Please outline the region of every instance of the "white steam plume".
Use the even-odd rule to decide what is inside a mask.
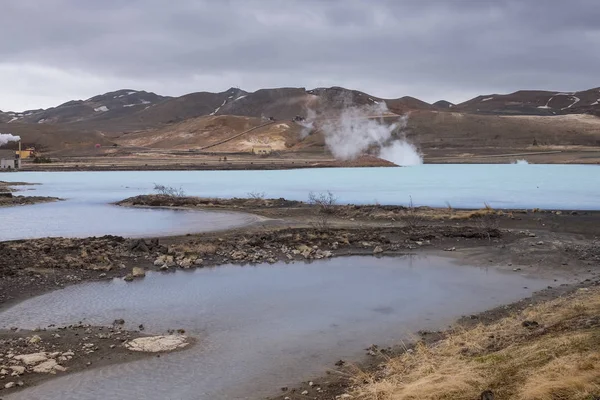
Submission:
[[[303,127],[300,133],[300,139],[304,139],[310,134],[314,127],[314,122],[316,118],[316,113],[313,109],[308,109],[307,112],[307,117],[302,121],[297,122]]]
[[[326,121],[321,128],[325,137],[325,143],[336,159],[351,160],[377,147],[379,157],[401,166],[422,164],[422,158],[415,146],[407,142],[403,132],[407,124],[408,116],[399,117],[398,121],[392,124],[385,124],[377,118],[368,118],[379,116],[388,111],[385,103],[362,107],[354,107],[345,109],[339,118]]]
[[[22,139],[18,136],[15,136],[11,134],[4,134],[0,133],[0,146],[2,146],[8,143],[8,142],[19,141]]]

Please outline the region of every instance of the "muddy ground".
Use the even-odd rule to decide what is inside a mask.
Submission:
[[[224,264],[274,263],[278,261],[309,260],[349,255],[395,256],[406,254],[434,254],[448,256],[472,265],[484,265],[522,274],[557,276],[578,280],[584,285],[597,284],[600,271],[600,212],[517,210],[510,211],[433,209],[390,206],[339,206],[320,203],[310,204],[279,199],[263,199],[257,193],[255,198],[227,200],[164,196],[139,196],[119,203],[125,206],[154,207],[180,207],[206,209],[235,210],[254,213],[265,217],[264,223],[225,232],[197,234],[159,239],[129,239],[113,236],[79,239],[51,238],[0,242],[0,308],[42,293],[84,281],[112,279],[139,279],[139,269],[171,272],[180,269],[214,267]],[[306,398],[305,391],[313,398],[334,398],[345,391],[349,383],[344,372],[332,364],[332,374],[299,388],[282,390],[282,398]],[[491,320],[530,302],[552,298],[571,290],[575,286],[557,286],[546,290],[523,302],[468,318],[467,321]],[[69,371],[92,367],[104,363],[127,361],[132,356],[126,352],[102,351],[100,346],[98,352],[81,355]],[[64,346],[55,344],[62,352],[80,345],[81,328],[100,334],[100,327],[78,327],[67,331],[72,339]],[[35,332],[0,332],[0,343],[27,343]],[[365,351],[370,356],[363,368],[375,368],[380,355],[397,350],[375,347]],[[436,340],[443,332],[422,334],[426,340]],[[348,368],[342,361],[337,367]],[[7,351],[0,345],[0,354]],[[130,332],[132,336],[142,333]]]

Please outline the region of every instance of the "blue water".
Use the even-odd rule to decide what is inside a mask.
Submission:
[[[107,399],[132,400],[176,400],[255,399],[277,394],[279,388],[326,373],[338,359],[359,360],[370,344],[397,344],[418,329],[438,330],[463,314],[467,315],[522,298],[548,285],[553,280],[531,279],[512,273],[503,273],[496,270],[455,265],[451,260],[435,257],[348,257],[310,263],[262,265],[252,267],[226,266],[173,273],[149,273],[146,278],[130,283],[119,280],[76,285],[22,302],[0,314],[0,327],[42,328],[51,324],[65,325],[82,321],[86,323],[108,325],[116,318],[124,318],[128,329],[144,324],[147,333],[154,334],[180,328],[198,339],[197,345],[185,351],[125,364],[97,368],[70,375],[59,375],[55,379],[3,398],[14,400],[84,400]],[[306,396],[292,396],[297,400]]]
[[[120,200],[126,197],[150,192],[154,183],[180,187],[189,195],[213,197],[246,197],[249,191],[264,192],[267,197],[306,200],[310,191],[318,192],[330,190],[338,197],[340,202],[361,204],[377,202],[381,204],[407,204],[411,195],[415,205],[445,206],[448,201],[454,208],[479,208],[486,202],[497,208],[588,209],[600,209],[600,166],[580,165],[521,165],[505,164],[483,165],[443,165],[427,164],[419,166],[400,168],[350,168],[259,171],[161,171],[123,172],[18,172],[0,178],[4,180],[36,182],[45,184],[36,188],[36,194],[56,196],[80,201],[100,203]]]
[[[0,240],[49,236],[84,236],[104,234],[131,236],[166,235],[226,228],[250,222],[248,218],[231,214],[157,210],[136,210],[119,208],[107,204],[132,196],[151,192],[155,183],[181,188],[189,195],[209,197],[247,197],[249,192],[264,192],[266,197],[296,200],[307,200],[309,192],[332,191],[340,203],[368,204],[407,204],[412,196],[415,205],[438,206],[444,207],[448,204],[455,208],[481,208],[486,202],[495,208],[526,208],[600,210],[600,167],[587,165],[441,165],[429,164],[403,168],[351,168],[260,171],[132,171],[88,172],[22,172],[0,175],[0,180],[34,182],[42,185],[25,187],[25,194],[66,198],[66,202],[0,209],[0,224],[4,229],[0,230]]]

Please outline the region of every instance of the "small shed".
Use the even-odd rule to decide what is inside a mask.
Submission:
[[[272,153],[272,149],[271,146],[267,145],[254,145],[252,148],[252,153],[258,155],[268,155]]]
[[[0,170],[13,170],[21,168],[21,160],[18,154],[17,154],[12,150],[0,150]]]

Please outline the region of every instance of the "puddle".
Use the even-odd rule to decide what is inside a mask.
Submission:
[[[180,328],[199,339],[199,344],[186,351],[131,363],[94,369],[56,379],[4,398],[33,400],[42,399],[85,400],[103,398],[126,399],[251,399],[276,394],[279,387],[291,385],[323,373],[339,359],[360,360],[366,347],[374,343],[392,345],[419,329],[441,329],[462,315],[478,312],[525,297],[549,284],[547,280],[526,278],[515,273],[458,265],[442,257],[413,257],[397,258],[349,257],[317,262],[252,266],[228,266],[167,274],[151,273],[142,280],[131,283],[121,281],[81,284],[25,301],[0,314],[0,327],[19,326],[25,328],[43,327],[52,324],[70,324],[81,320],[93,324],[110,324],[115,318],[124,318],[129,329],[144,323],[147,332],[154,333]]]

